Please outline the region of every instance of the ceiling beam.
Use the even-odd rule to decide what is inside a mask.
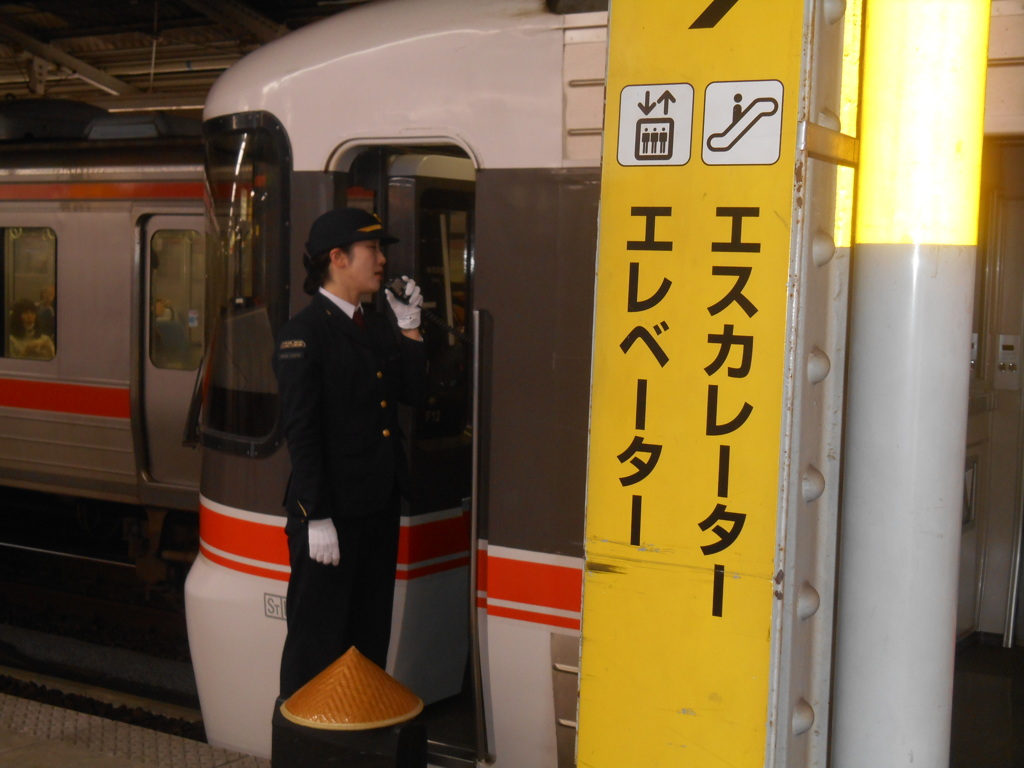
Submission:
[[[117,95],[128,95],[140,93],[135,87],[104,72],[59,49],[25,33],[8,23],[0,15],[0,37],[10,41],[38,57],[70,70],[82,79],[102,90]]]
[[[183,0],[185,5],[230,29],[255,37],[261,44],[270,42],[288,33],[288,28],[275,22],[239,0],[221,0],[214,2],[207,0]]]
[[[109,97],[85,98],[81,99],[111,112],[166,111],[187,110],[201,113],[204,107],[206,96],[208,89],[194,89],[188,93],[157,95],[143,94],[120,97]]]

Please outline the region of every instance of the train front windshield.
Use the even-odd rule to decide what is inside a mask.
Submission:
[[[208,316],[219,318],[207,345],[208,357],[204,373],[201,434],[204,445],[249,456],[260,456],[272,453],[278,441],[276,384],[271,367],[274,333],[287,314],[287,251],[284,213],[288,208],[288,172],[290,156],[283,131],[271,116],[259,113],[211,120],[204,125],[209,225],[208,248]]]

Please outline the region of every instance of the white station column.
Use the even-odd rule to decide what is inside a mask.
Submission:
[[[963,477],[989,7],[979,0],[866,0],[864,62],[852,275],[843,510],[841,528],[832,756],[833,768],[894,767],[943,768],[948,767]]]

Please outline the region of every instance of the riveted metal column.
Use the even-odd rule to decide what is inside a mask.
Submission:
[[[989,4],[975,0],[867,0],[866,7],[855,235],[852,269],[844,487],[840,552],[832,755],[834,768],[873,766],[943,767],[948,766],[962,489]]]

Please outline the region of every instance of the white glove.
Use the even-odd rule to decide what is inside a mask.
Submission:
[[[399,329],[418,329],[420,325],[421,307],[423,299],[419,286],[412,280],[406,277],[405,295],[402,299],[397,298],[390,290],[386,291],[388,301],[397,318]]]
[[[340,563],[340,549],[336,527],[330,518],[315,520],[309,520],[308,525],[309,552],[311,559],[323,564],[330,564],[336,566]]]

